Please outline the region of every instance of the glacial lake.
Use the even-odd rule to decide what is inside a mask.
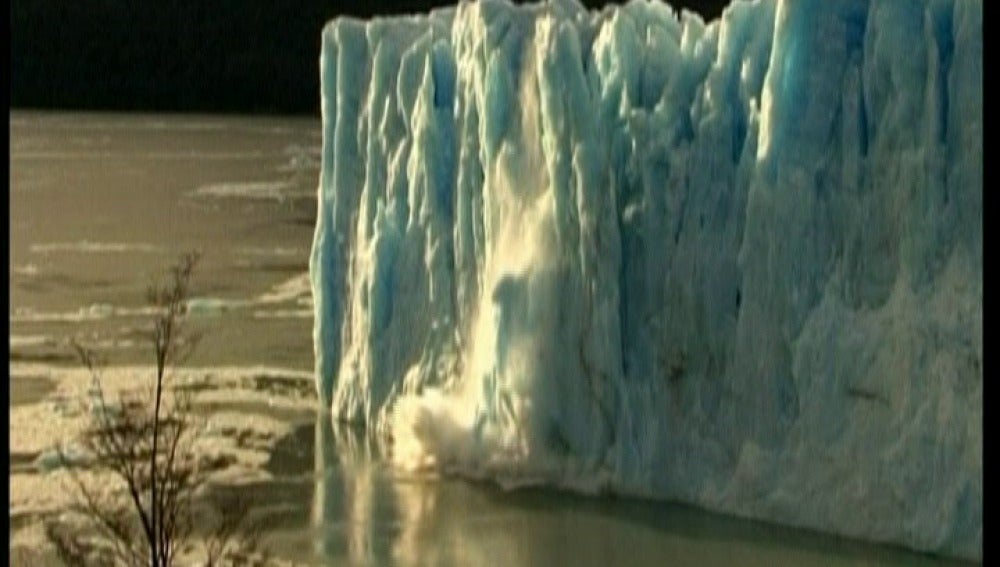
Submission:
[[[11,111],[10,363],[42,368],[51,376],[77,365],[66,342],[73,338],[101,348],[112,364],[148,364],[149,350],[143,340],[145,290],[181,252],[198,249],[204,254],[194,281],[192,325],[203,334],[190,366],[269,367],[309,372],[313,366],[311,300],[307,277],[321,155],[321,126],[318,118],[70,113]],[[216,489],[219,500],[252,490],[256,511],[267,517],[265,545],[279,558],[309,565],[937,565],[954,563],[902,550],[711,514],[680,505],[619,498],[591,498],[543,488],[507,492],[490,483],[400,473],[390,467],[364,433],[332,423],[320,409],[295,421],[290,433],[276,442],[264,467],[268,478]],[[12,405],[38,403],[50,393],[45,382],[11,380]],[[29,528],[20,520],[10,533]]]

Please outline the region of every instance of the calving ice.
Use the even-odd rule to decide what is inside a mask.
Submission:
[[[816,0],[735,2],[712,23],[658,2],[638,1],[592,13],[570,0],[522,6],[484,0],[412,17],[332,21],[323,32],[321,64],[324,130],[318,219],[311,262],[318,389],[336,418],[361,423],[390,439],[399,466],[425,466],[512,483],[540,483],[682,501],[719,511],[971,558],[982,557],[982,2],[975,0]]]

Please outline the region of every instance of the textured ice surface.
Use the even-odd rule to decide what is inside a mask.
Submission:
[[[536,482],[678,500],[721,511],[973,558],[982,557],[982,3],[977,0],[817,0],[736,2],[711,24],[657,2],[638,1],[592,13],[569,0],[524,6],[485,0],[410,18],[334,21],[324,28],[321,63],[324,134],[318,220],[311,262],[318,386],[336,418],[365,423],[393,438],[395,459],[403,466],[434,466],[511,483]]]

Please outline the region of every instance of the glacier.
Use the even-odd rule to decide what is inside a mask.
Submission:
[[[495,480],[507,486],[542,483],[578,490],[672,500],[722,512],[971,559],[982,557],[982,190],[982,2],[978,0],[736,0],[713,22],[653,0],[589,11],[573,0],[518,6],[504,0],[481,0],[408,17],[333,20],[323,29],[321,55],[323,142],[316,230],[310,263],[318,392],[335,419],[362,424],[390,444],[395,464]]]

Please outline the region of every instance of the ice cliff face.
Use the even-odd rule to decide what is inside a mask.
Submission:
[[[333,22],[324,29],[321,65],[325,146],[312,262],[318,387],[336,418],[361,422],[390,436],[401,466],[432,466],[511,482],[541,482],[678,500],[725,512],[978,559],[982,543],[982,3],[977,0],[816,0],[736,2],[711,24],[660,3],[639,1],[594,14],[569,1],[517,7],[502,1],[485,0],[417,17]]]

